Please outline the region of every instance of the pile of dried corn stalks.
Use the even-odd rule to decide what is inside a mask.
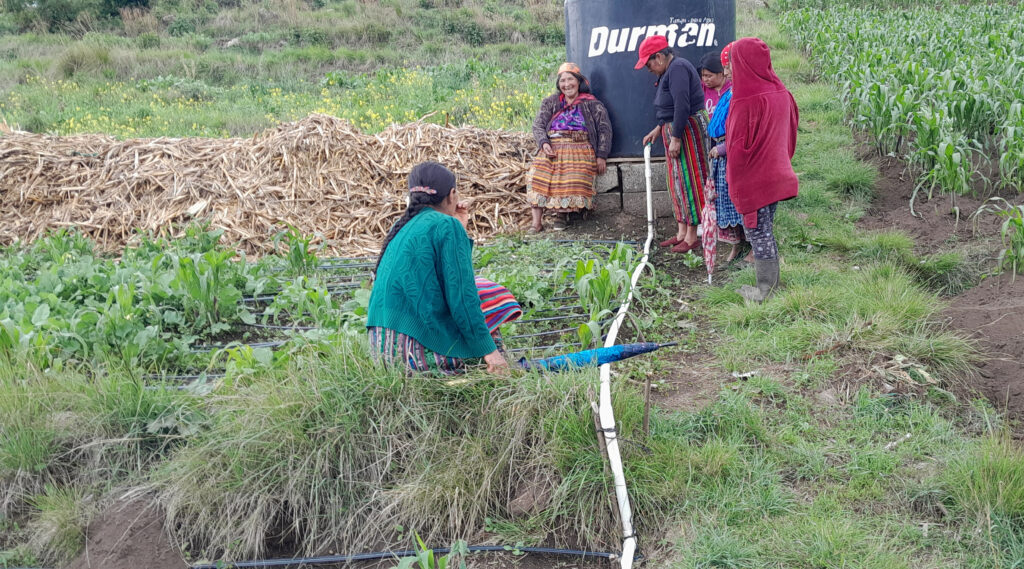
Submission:
[[[191,220],[208,220],[212,227],[224,229],[226,240],[252,255],[272,252],[274,235],[291,226],[304,235],[317,235],[328,255],[361,255],[376,252],[391,223],[404,211],[408,172],[417,162],[437,160],[459,174],[459,191],[473,203],[470,233],[476,238],[519,227],[528,220],[525,189],[533,143],[528,134],[472,128],[449,128],[427,123],[398,124],[377,135],[365,135],[344,121],[325,115],[312,115],[297,122],[284,124],[249,139],[158,138],[120,141],[100,134],[57,137],[15,132],[0,135],[0,243],[35,240],[48,230],[73,226],[94,238],[105,250],[116,250],[130,244],[140,231],[174,237]]]

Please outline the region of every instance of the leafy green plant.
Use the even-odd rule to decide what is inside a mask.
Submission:
[[[283,242],[286,247],[285,258],[288,268],[293,274],[308,275],[317,268],[319,261],[316,248],[311,245],[315,236],[303,236],[292,226],[287,231],[279,232],[274,239],[274,245],[277,250]]]
[[[631,278],[631,268],[628,264],[629,260],[613,254],[605,264],[593,259],[577,261],[574,276],[574,285],[582,306],[593,314],[617,307],[616,302],[620,300],[622,293],[629,289]]]
[[[176,258],[175,280],[170,285],[181,289],[185,294],[183,298],[187,318],[192,318],[204,324],[211,335],[226,330],[231,326],[223,320],[237,313],[250,322],[256,321],[245,309],[239,309],[238,304],[242,296],[231,280],[231,270],[228,262],[236,253],[231,250],[213,250],[202,254]]]
[[[467,569],[465,558],[469,553],[468,546],[464,540],[459,540],[451,546],[450,551],[444,555],[438,557],[432,549],[428,548],[420,536],[416,533],[416,556],[401,559],[396,569],[444,569],[451,567],[457,567],[457,569]]]
[[[1015,273],[1024,273],[1024,204],[1014,205],[1005,199],[1000,197],[989,198],[989,203],[982,206],[974,215],[976,222],[982,213],[993,213],[1004,220],[1001,227],[1001,235],[1003,247],[997,258],[997,262],[1000,269],[1008,268]]]
[[[1019,65],[999,63],[1001,56],[1016,63],[1024,52],[1024,45],[1016,39],[1021,30],[1021,21],[1010,14],[1015,9],[1007,3],[991,3],[979,8],[951,3],[936,11],[933,4],[911,0],[885,4],[872,0],[836,2],[821,10],[817,0],[784,1],[780,16],[783,28],[809,52],[824,76],[831,77],[841,86],[841,97],[850,122],[863,130],[874,143],[879,154],[905,158],[914,165],[918,175],[914,198],[924,189],[930,197],[935,190],[960,194],[971,192],[974,184],[990,182],[982,173],[998,165],[998,186],[1020,187],[1020,175],[1024,166],[1022,134],[1024,127],[1020,101],[1022,97]],[[895,51],[886,45],[886,38],[899,37],[907,49]],[[904,7],[897,14],[892,13],[892,3]]]

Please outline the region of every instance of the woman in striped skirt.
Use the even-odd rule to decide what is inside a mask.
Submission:
[[[636,69],[646,68],[658,77],[654,103],[658,125],[643,138],[644,144],[651,144],[660,138],[665,144],[668,188],[672,197],[677,226],[676,235],[660,244],[664,247],[672,247],[673,252],[686,252],[701,246],[697,230],[704,202],[703,185],[709,174],[708,140],[706,134],[708,115],[704,107],[704,93],[699,74],[694,66],[682,57],[676,57],[664,36],[650,36],[641,43]]]
[[[378,260],[367,313],[367,332],[372,354],[376,359],[409,372],[424,372],[446,375],[464,372],[467,360],[483,359],[489,372],[504,373],[508,371],[499,331],[500,324],[519,317],[521,309],[507,289],[489,281],[473,277],[472,243],[466,231],[469,213],[468,204],[460,200],[454,173],[436,162],[423,162],[410,171],[408,207],[386,236]]]
[[[545,210],[555,214],[554,229],[565,229],[568,213],[592,208],[595,177],[604,173],[611,146],[612,127],[605,106],[591,94],[588,82],[574,63],[564,63],[558,70],[556,84],[558,92],[544,99],[533,125],[532,132],[538,147],[529,178],[527,199],[531,206],[532,221],[530,233],[543,231],[542,218]]]

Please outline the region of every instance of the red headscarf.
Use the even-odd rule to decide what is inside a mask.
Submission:
[[[731,42],[725,46],[721,52],[720,57],[721,62],[723,67],[728,67],[730,60],[730,52],[735,42]]]
[[[728,55],[732,65],[733,93],[726,125],[727,165],[727,178],[730,196],[746,227],[755,228],[758,209],[779,201],[795,197],[798,192],[798,181],[791,164],[795,149],[799,116],[795,100],[773,70],[768,46],[758,38],[743,38],[733,43]]]

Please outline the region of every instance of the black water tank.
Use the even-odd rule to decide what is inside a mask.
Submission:
[[[657,124],[653,106],[655,76],[645,69],[635,70],[640,42],[649,35],[665,35],[677,55],[684,57],[696,66],[705,52],[716,52],[735,39],[735,0],[565,0],[567,60],[577,63],[589,80],[594,93],[608,108],[614,132],[611,157],[635,157],[643,155],[642,138]],[[657,153],[664,153],[659,143],[655,148]]]

